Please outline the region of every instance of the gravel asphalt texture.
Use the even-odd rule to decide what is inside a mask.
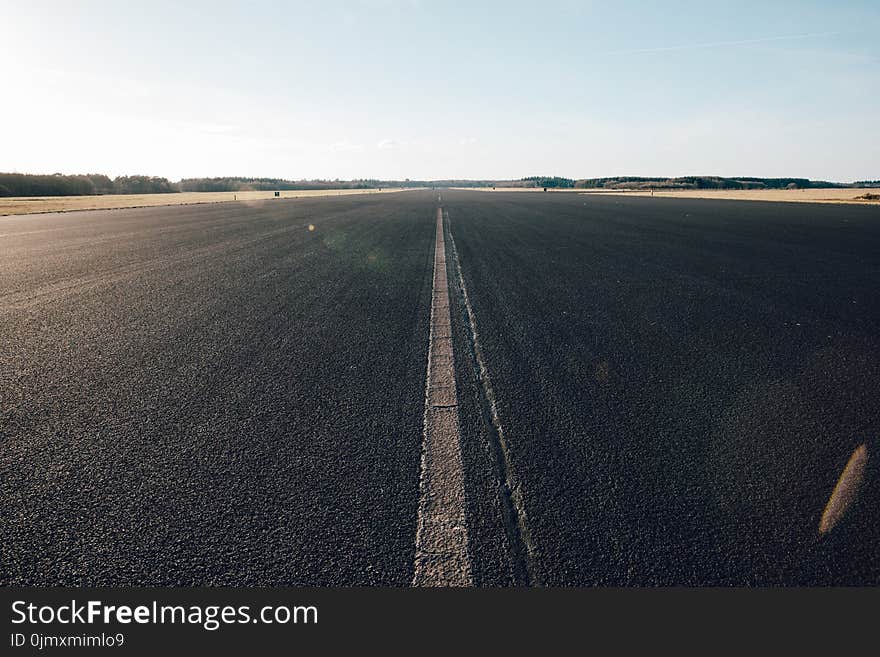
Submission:
[[[547,585],[719,585],[880,584],[880,209],[872,207],[609,196],[443,190],[448,271],[472,575],[477,586],[527,583]],[[413,577],[437,191],[0,217],[0,585],[409,585]],[[528,531],[526,541],[515,517],[472,348],[469,322],[457,278],[460,271],[466,285]],[[820,537],[818,520],[844,466],[861,443],[869,451],[863,486],[838,526]]]
[[[436,204],[428,191],[392,195],[289,200],[0,218],[0,391],[0,578],[3,584],[137,585],[408,585],[412,578]]]
[[[450,190],[444,197],[496,402],[522,492],[533,548],[537,583],[548,585],[787,585],[880,583],[880,264],[880,211],[875,207],[585,196],[573,194],[495,194]],[[823,537],[817,531],[823,509],[853,449],[864,442],[870,455],[861,491],[839,525]],[[471,371],[458,374],[464,388]]]

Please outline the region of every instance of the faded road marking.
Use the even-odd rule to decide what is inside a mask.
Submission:
[[[819,533],[824,534],[832,530],[843,516],[848,507],[855,498],[863,478],[868,456],[866,444],[862,444],[855,449],[841,475],[823,512],[819,526]]]
[[[473,585],[468,554],[468,541],[465,513],[464,482],[455,379],[442,210],[437,209],[432,301],[424,418],[424,430],[421,463],[420,491],[413,586],[469,586]]]
[[[478,335],[475,314],[472,307],[458,257],[455,241],[450,225],[450,247],[453,265],[466,313],[470,334],[470,346],[476,369],[483,391],[483,400],[491,429],[489,444],[495,458],[501,488],[503,492],[503,516],[510,552],[512,574],[516,585],[541,586],[541,578],[537,562],[534,556],[535,550],[531,535],[521,487],[514,472],[509,447],[498,411],[495,394]],[[448,211],[446,218],[449,225]]]

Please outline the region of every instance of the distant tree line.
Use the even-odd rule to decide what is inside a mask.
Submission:
[[[799,178],[728,178],[712,176],[689,176],[673,178],[629,177],[613,177],[576,180],[557,176],[534,176],[513,180],[389,180],[367,179],[345,180],[290,180],[275,178],[229,177],[189,178],[173,183],[164,178],[140,175],[111,178],[102,174],[64,175],[60,174],[42,175],[11,173],[0,173],[0,196],[65,196],[119,194],[139,194],[185,192],[222,192],[255,191],[436,187],[504,187],[541,188],[673,189],[767,189],[837,187],[880,187],[880,181],[860,181],[850,184],[845,184]]]
[[[530,177],[522,178],[520,182],[527,183],[520,186],[529,187],[554,188],[573,188],[575,185],[575,180],[567,178],[555,176],[545,177],[541,176]]]
[[[361,189],[438,187],[489,187],[493,186],[508,187],[573,187],[574,180],[555,177],[535,177],[518,180],[461,180],[457,179],[439,180],[381,180],[377,179],[335,180],[318,179],[293,181],[273,178],[217,177],[184,179],[177,183],[180,191],[187,192],[271,191],[278,190]]]
[[[641,189],[794,189],[846,187],[850,185],[825,181],[814,181],[803,178],[728,178],[713,176],[687,176],[675,178],[621,177],[583,179],[575,181],[574,188]]]
[[[345,181],[337,179],[333,180],[310,180],[294,181],[272,178],[224,177],[194,178],[181,180],[177,185],[180,192],[217,192],[240,191],[309,190],[334,189],[369,189],[383,187],[402,186],[399,181],[392,183],[369,179]]]
[[[21,196],[69,196],[119,194],[139,194],[177,192],[176,187],[165,178],[146,176],[121,176],[111,180],[108,176],[101,174],[67,175],[58,174],[40,175],[9,173],[0,173],[0,197]]]

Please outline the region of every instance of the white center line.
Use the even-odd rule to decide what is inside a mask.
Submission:
[[[465,495],[453,353],[442,210],[437,209],[432,301],[424,418],[424,428],[413,586],[472,586],[465,515]]]

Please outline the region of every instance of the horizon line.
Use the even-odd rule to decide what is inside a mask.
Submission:
[[[599,180],[623,178],[651,180],[673,180],[687,178],[715,178],[731,180],[780,180],[787,179],[840,184],[850,184],[856,182],[875,182],[880,180],[880,175],[876,178],[866,177],[848,181],[824,178],[811,178],[807,176],[789,175],[760,176],[750,175],[690,174],[669,176],[665,175],[656,176],[648,175],[625,174],[575,177],[555,174],[549,175],[533,175],[517,177],[479,177],[397,178],[365,177],[344,178],[334,177],[290,178],[275,176],[243,175],[225,175],[185,176],[174,180],[166,176],[143,173],[129,173],[112,176],[100,172],[66,173],[56,171],[49,173],[16,171],[0,171],[0,175],[45,176],[105,176],[111,179],[131,177],[146,177],[166,180],[170,183],[178,183],[190,180],[243,180],[288,182],[292,183],[313,182],[338,182],[342,183],[361,182],[384,182],[393,183],[416,182],[432,183],[441,182],[520,182],[538,178],[545,179],[564,179],[576,182],[580,180]]]

